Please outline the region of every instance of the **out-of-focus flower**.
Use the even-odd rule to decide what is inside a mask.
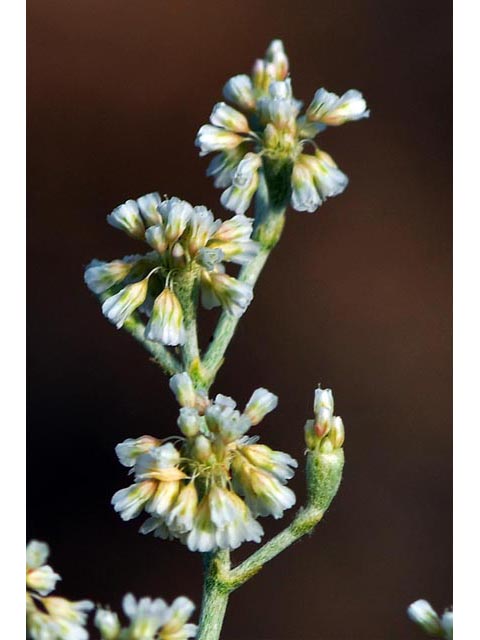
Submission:
[[[129,621],[125,627],[121,627],[118,615],[107,609],[98,608],[95,618],[95,625],[100,631],[103,640],[172,640],[187,640],[194,637],[197,631],[197,625],[188,622],[195,608],[192,602],[187,598],[182,596],[175,599],[170,607],[162,598],[153,599],[146,596],[138,600],[131,594],[127,594],[123,600],[123,610]]]
[[[162,201],[156,192],[134,200],[129,200],[106,218],[110,223],[134,238],[146,242],[153,251],[108,262],[92,261],[85,271],[85,282],[93,292],[104,297],[102,308],[104,315],[119,329],[136,312],[146,317],[145,338],[170,346],[182,345],[185,340],[183,309],[178,297],[177,280],[188,271],[200,284],[202,302],[206,308],[221,306],[229,313],[238,316],[244,312],[253,297],[252,287],[225,273],[224,262],[243,265],[258,253],[258,244],[251,239],[253,220],[238,214],[225,221],[215,220],[211,211],[202,206],[195,206],[174,197]],[[237,181],[247,181],[256,174],[246,158],[243,162],[244,171]],[[229,121],[226,113],[221,121]],[[238,197],[232,192],[231,198]]]
[[[211,153],[216,153],[207,170],[207,175],[214,176],[214,186],[225,189],[220,200],[227,209],[243,214],[248,208],[261,180],[265,178],[271,196],[274,200],[279,192],[284,207],[289,196],[292,207],[297,210],[313,212],[328,198],[340,194],[348,184],[348,179],[339,169],[331,157],[317,147],[314,138],[328,126],[335,126],[370,116],[365,100],[357,90],[350,90],[340,97],[322,88],[317,90],[305,113],[301,115],[302,103],[294,97],[289,73],[289,63],[281,40],[274,40],[268,48],[264,59],[255,60],[251,75],[236,75],[227,82],[223,90],[224,97],[232,106],[222,102],[215,105],[210,117],[210,124],[203,125],[198,132],[196,142],[202,156]],[[314,147],[315,153],[311,155],[304,153],[307,143]],[[279,188],[279,181],[287,183]]]
[[[34,640],[88,640],[88,633],[85,628],[88,613],[93,607],[93,603],[87,600],[72,602],[64,598],[49,595],[54,588],[57,580],[62,579],[46,563],[49,553],[49,549],[47,543],[31,540],[27,546],[26,578],[27,592],[26,608],[27,626],[27,638]]]
[[[136,440],[129,440],[117,446],[123,464],[133,465],[135,484],[117,492],[112,499],[115,508],[125,520],[135,517],[144,511],[150,516],[141,527],[141,533],[151,533],[163,539],[177,538],[194,551],[208,552],[217,549],[235,549],[245,541],[260,541],[263,530],[256,518],[269,515],[278,518],[295,503],[295,494],[285,484],[294,474],[297,463],[288,455],[257,443],[257,437],[247,437],[247,432],[277,406],[278,398],[266,389],[257,389],[249,400],[244,411],[240,413],[233,398],[218,394],[213,401],[195,389],[189,375],[184,372],[172,377],[170,384],[181,406],[178,424],[182,434],[172,442],[150,446],[154,439],[148,439],[149,450],[133,457],[129,453],[138,447]]]
[[[407,610],[408,617],[414,622],[427,634],[433,637],[448,640],[453,640],[453,612],[450,610],[446,610],[441,619],[428,601],[421,599],[411,604]]]

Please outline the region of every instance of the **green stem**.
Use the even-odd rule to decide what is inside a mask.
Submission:
[[[177,358],[163,345],[146,339],[145,336],[145,324],[134,314],[123,323],[123,328],[149,352],[155,360],[169,376],[182,371],[182,368]]]
[[[261,570],[263,566],[303,536],[312,532],[315,527],[320,521],[338,491],[342,476],[344,461],[343,448],[327,454],[309,451],[307,459],[307,477],[308,499],[306,508],[300,508],[291,524],[261,547],[237,567],[229,572],[227,578],[227,584],[232,590],[239,587]]]
[[[198,341],[197,322],[198,292],[198,280],[196,270],[193,268],[180,273],[175,276],[175,291],[180,301],[183,311],[183,318],[186,335],[185,343],[182,347],[183,370],[187,371],[195,378],[193,370],[199,366],[200,356]]]
[[[229,571],[230,560],[228,551],[219,551],[211,554],[210,553],[206,563],[201,615],[197,640],[219,640],[228,601],[230,590],[225,584],[223,577],[225,573]]]
[[[224,311],[222,313],[214,333],[213,341],[207,351],[203,360],[204,369],[206,373],[208,387],[212,384],[220,367],[223,364],[225,353],[235,332],[240,319]],[[239,280],[254,286],[270,254],[271,250],[261,248],[256,257],[243,267],[239,275]]]

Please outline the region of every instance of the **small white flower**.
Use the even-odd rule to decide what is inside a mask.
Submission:
[[[240,455],[234,458],[232,466],[233,472],[233,484],[236,491],[243,496],[254,517],[271,515],[276,519],[282,518],[284,510],[291,508],[296,502],[295,493],[285,486],[273,475],[251,464]]]
[[[176,295],[170,288],[166,287],[160,295],[155,300],[151,316],[145,331],[145,337],[150,340],[158,342],[170,346],[182,345],[185,341],[185,330],[183,320],[183,311],[180,303]]]
[[[187,597],[177,597],[169,608],[168,613],[168,618],[162,628],[159,636],[160,640],[187,640],[196,636],[197,630],[197,626],[187,622],[196,607],[192,603]]]
[[[248,133],[250,130],[247,118],[240,112],[223,102],[220,102],[215,105],[210,117],[210,121],[214,126],[238,133]]]
[[[145,232],[145,227],[141,218],[138,205],[135,200],[127,200],[126,202],[113,210],[107,217],[107,222],[113,226],[125,232],[132,237],[143,241]]]
[[[238,147],[232,150],[223,152],[213,157],[207,169],[207,176],[214,176],[214,186],[218,188],[223,188],[231,185],[237,167],[245,154]]]
[[[200,149],[200,155],[202,156],[214,151],[225,151],[234,149],[245,141],[244,137],[236,133],[210,125],[203,125],[198,132],[195,143]]]
[[[270,473],[277,478],[280,482],[284,483],[293,477],[295,473],[294,469],[298,467],[297,461],[287,454],[280,451],[274,451],[265,445],[253,444],[249,444],[240,447],[240,452],[252,465]]]
[[[107,609],[98,608],[95,615],[94,623],[96,627],[100,632],[102,636],[102,640],[116,640],[120,632],[120,623],[117,614]]]
[[[186,537],[186,544],[191,551],[209,552],[216,548],[216,527],[212,521],[208,496],[204,496],[199,505],[194,522],[193,527]]]
[[[143,280],[126,286],[121,291],[105,300],[102,306],[102,312],[112,323],[116,325],[117,329],[121,328],[130,315],[145,301],[147,295],[148,285],[148,278],[144,278]]]
[[[249,418],[252,425],[256,425],[262,421],[265,416],[276,408],[278,404],[278,397],[264,388],[260,388],[255,390],[250,399],[245,409],[245,413]]]
[[[200,417],[197,410],[195,408],[187,407],[181,407],[179,417],[177,421],[177,424],[182,434],[189,438],[192,438],[199,433],[200,427]]]
[[[323,201],[327,198],[335,196],[344,191],[348,183],[348,177],[340,170],[330,155],[322,151],[317,151],[315,156],[302,155],[299,160],[310,169],[316,187]]]
[[[281,81],[288,76],[289,64],[288,58],[285,52],[283,42],[279,39],[275,39],[270,44],[266,52],[266,59],[274,66],[276,78]]]
[[[445,640],[453,640],[453,611],[445,611],[442,616],[441,623],[443,629]]]
[[[121,464],[127,467],[133,467],[139,455],[148,451],[151,449],[160,445],[160,440],[151,436],[145,435],[135,439],[130,438],[116,445],[115,450],[117,456]]]
[[[161,627],[168,619],[168,607],[164,600],[159,598],[154,600],[146,597],[137,601],[132,594],[127,594],[123,600],[123,610],[130,620],[130,625],[128,631],[128,637],[137,640],[151,640]]]
[[[56,582],[61,579],[60,575],[54,572],[52,568],[48,565],[44,565],[34,569],[27,569],[26,580],[27,587],[39,593],[41,596],[45,596],[55,589]]]
[[[192,255],[196,255],[199,251],[205,247],[210,238],[214,233],[220,224],[220,220],[215,220],[212,212],[203,206],[196,206],[193,209],[189,224],[188,237],[188,250]]]
[[[165,517],[171,510],[177,498],[180,488],[180,483],[177,479],[172,481],[158,482],[156,491],[152,498],[145,507],[145,510],[150,514],[159,517]]]
[[[256,102],[251,79],[248,75],[242,74],[241,75],[237,75],[228,80],[223,89],[223,94],[226,99],[242,109],[249,111],[253,110],[255,108]]]
[[[48,558],[50,552],[47,544],[36,540],[31,540],[28,544],[26,548],[26,559],[27,569],[34,569],[44,565]]]
[[[146,226],[148,227],[162,223],[162,218],[159,211],[159,206],[161,203],[161,196],[156,192],[144,195],[137,199],[137,202],[142,216]]]
[[[322,389],[320,385],[316,390],[315,388],[314,397],[314,413],[317,414],[321,408],[325,408],[329,410],[333,415],[334,407],[334,400],[332,390],[328,388]]]
[[[196,402],[196,395],[192,380],[187,372],[183,372],[174,375],[170,378],[169,385],[179,404],[183,407],[194,407]]]
[[[176,538],[165,522],[163,518],[157,517],[149,517],[141,526],[139,529],[139,532],[145,535],[151,533],[153,533],[154,536],[163,540],[172,540]]]
[[[410,619],[421,627],[423,630],[431,635],[435,635],[442,636],[442,626],[439,617],[432,607],[429,602],[423,599],[420,599],[411,604],[407,609],[407,613]]]
[[[94,259],[86,269],[84,276],[85,283],[92,292],[99,294],[104,292],[114,285],[124,280],[129,273],[133,266],[132,262],[128,263],[121,260],[117,260],[110,262],[102,262]]]
[[[244,214],[250,205],[253,196],[257,189],[259,180],[258,170],[261,165],[261,159],[259,155],[254,153],[247,153],[239,164],[235,172],[232,185],[223,192],[221,198],[221,202],[226,208],[234,211],[238,214]]]
[[[194,482],[191,481],[181,488],[174,505],[170,512],[166,516],[166,522],[175,532],[180,534],[185,533],[191,530],[197,510],[198,502],[198,496]]]
[[[313,121],[318,121],[330,126],[337,126],[349,121],[353,121],[368,117],[370,113],[367,109],[366,103],[361,93],[356,90],[350,90],[341,96],[329,92],[322,88],[315,93],[313,100],[307,110],[307,118]]]
[[[60,638],[67,640],[83,640],[88,638],[88,633],[83,627],[87,624],[87,613],[94,608],[94,604],[88,600],[73,602],[61,597],[46,597],[41,602],[54,622],[58,624],[61,630]]]
[[[146,480],[146,481],[133,484],[129,487],[117,491],[113,496],[111,502],[115,511],[119,513],[121,518],[126,521],[137,517],[152,498],[157,488],[158,484],[155,480]]]
[[[202,281],[202,303],[205,308],[209,309],[221,305],[227,312],[236,317],[240,317],[245,311],[253,298],[253,294],[251,286],[223,273],[215,272],[205,273],[204,271]]]
[[[291,205],[295,210],[300,211],[313,212],[323,203],[313,181],[313,177],[308,168],[296,162],[293,169],[291,182],[292,186]]]
[[[168,242],[172,244],[178,240],[185,230],[188,223],[192,215],[193,209],[191,204],[176,197],[173,197],[162,202],[158,207],[163,219],[165,227],[165,235]]]
[[[162,221],[155,225],[151,226],[146,230],[145,237],[146,240],[151,247],[160,254],[164,253],[168,247],[168,241],[167,241],[165,228]]]
[[[184,478],[185,474],[176,466],[180,461],[180,455],[178,451],[171,442],[151,449],[147,452],[139,455],[135,463],[135,477],[136,481],[141,481],[151,479],[167,482]]]

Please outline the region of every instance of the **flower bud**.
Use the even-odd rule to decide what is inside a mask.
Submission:
[[[126,202],[113,210],[107,217],[107,222],[113,226],[125,232],[132,237],[143,241],[145,232],[145,228],[139,212],[139,208],[135,200],[127,200]]]
[[[121,629],[120,623],[117,614],[107,609],[98,608],[96,612],[94,622],[95,626],[100,632],[103,640],[115,640],[117,639]]]
[[[309,419],[304,426],[305,440],[308,449],[314,450],[318,442],[318,438],[317,434],[315,430],[315,425],[314,420]]]
[[[174,346],[184,344],[185,340],[185,330],[183,320],[183,311],[180,303],[176,295],[170,288],[166,287],[160,295],[155,300],[151,316],[145,330],[145,337],[149,340],[156,341],[168,346]]]
[[[198,414],[197,410],[189,407],[182,407],[180,410],[180,414],[177,423],[179,428],[184,435],[189,438],[196,436],[199,432],[200,426],[200,418]]]
[[[183,372],[173,375],[170,379],[169,385],[179,404],[183,407],[187,407],[191,408],[195,407],[196,396],[192,380],[187,372]]]
[[[253,196],[257,189],[259,182],[258,170],[262,163],[259,155],[254,153],[247,153],[239,164],[233,177],[233,184],[221,194],[221,203],[228,209],[234,211],[238,214],[244,214],[250,205]]]
[[[439,617],[427,600],[420,599],[411,604],[407,609],[407,613],[410,619],[418,625],[427,633],[434,636],[443,636],[441,623]]]
[[[244,413],[250,420],[252,425],[256,425],[261,422],[266,415],[277,407],[278,403],[278,397],[264,388],[260,388],[255,390],[250,399],[245,409]]]
[[[226,99],[242,109],[248,111],[254,110],[256,102],[250,77],[247,75],[243,74],[232,77],[225,85],[223,89],[223,93]]]
[[[212,450],[211,445],[209,440],[206,436],[202,435],[198,435],[195,440],[192,446],[192,456],[200,462],[207,462],[211,458],[212,454]]]
[[[102,305],[102,312],[117,328],[121,328],[130,315],[145,301],[148,288],[148,278],[145,278],[138,282],[128,285],[115,295],[108,298]]]
[[[330,425],[330,431],[329,429],[328,437],[332,444],[335,449],[342,447],[345,437],[345,431],[343,421],[341,417],[336,416],[331,419]]]
[[[275,69],[275,75],[277,80],[282,80],[286,78],[288,74],[289,66],[288,58],[285,52],[283,42],[278,39],[271,41],[266,53],[266,57],[273,65]]]
[[[223,102],[220,102],[215,105],[211,114],[210,119],[212,125],[238,133],[248,133],[250,129],[247,119],[243,114]]]

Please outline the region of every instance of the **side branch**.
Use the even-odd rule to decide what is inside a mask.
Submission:
[[[229,590],[234,590],[243,584],[261,570],[263,566],[303,536],[312,532],[323,516],[337,492],[341,481],[344,462],[343,448],[329,453],[309,452],[307,459],[307,477],[308,497],[307,506],[300,509],[292,523],[281,532],[265,544],[237,567],[228,572],[225,580]]]
[[[148,351],[167,374],[170,375],[181,372],[182,368],[179,361],[166,347],[159,343],[145,339],[145,324],[134,314],[123,323],[123,328]]]

